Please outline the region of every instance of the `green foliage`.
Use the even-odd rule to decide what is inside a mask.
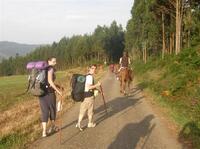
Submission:
[[[86,35],[77,35],[70,38],[63,37],[58,43],[55,42],[51,45],[45,45],[38,48],[33,52],[23,57],[18,56],[14,58],[12,57],[7,60],[3,60],[0,64],[0,76],[12,75],[19,74],[25,74],[26,72],[25,65],[26,67],[27,62],[31,61],[40,60],[46,60],[50,57],[53,56],[57,58],[57,64],[58,62],[57,69],[59,70],[63,70],[67,68],[70,68],[74,66],[82,66],[86,64],[91,61],[95,62],[102,63],[106,60],[109,61],[114,62],[118,61],[120,56],[121,56],[124,49],[124,32],[122,26],[117,24],[116,21],[113,21],[110,26],[97,26],[94,32],[90,35],[84,34]]]
[[[148,63],[146,64],[139,60],[135,61],[133,66],[135,74],[141,79],[140,87],[150,89],[159,99],[154,99],[164,106],[170,109],[171,113],[170,113],[173,118],[184,128],[180,133],[180,138],[190,139],[195,147],[200,147],[199,141],[200,137],[200,93],[200,87],[199,82],[200,77],[199,62],[198,47],[193,47],[195,48],[184,49],[179,55],[175,56],[168,56],[163,60],[158,59],[160,58],[154,59],[150,59]],[[168,93],[170,94],[166,96],[162,94],[166,91],[170,92]]]
[[[155,49],[156,51],[159,47],[160,37],[160,31],[159,27],[160,23],[153,12],[151,10],[155,2],[155,0],[145,1],[147,0],[135,0],[131,11],[132,17],[128,22],[127,27],[127,31],[125,36],[126,42],[126,49],[133,50],[134,50],[134,53],[139,53],[137,54],[141,55],[141,49],[144,47],[145,43],[149,50]]]
[[[127,31],[125,35],[125,44],[126,48],[133,53],[139,58],[141,59],[143,54],[142,51],[144,47],[147,48],[147,56],[158,56],[162,53],[162,48],[164,48],[166,52],[165,53],[175,53],[175,43],[176,37],[174,36],[176,32],[176,2],[178,1],[172,0],[135,0],[131,12],[131,18],[128,22],[127,27],[126,26]],[[199,43],[200,39],[200,2],[197,0],[190,0],[192,1],[185,0],[181,0],[181,5],[183,13],[181,21],[182,25],[181,32],[181,47],[185,48],[194,46],[194,45]],[[163,15],[163,20],[161,19]],[[165,47],[163,44],[164,41]]]

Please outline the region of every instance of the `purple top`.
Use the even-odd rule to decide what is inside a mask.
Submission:
[[[56,78],[55,72],[55,69],[52,67],[51,66],[48,70],[48,71],[50,74],[51,76],[52,74],[52,78],[54,82]]]

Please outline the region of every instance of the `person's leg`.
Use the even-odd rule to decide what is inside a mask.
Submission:
[[[41,115],[42,126],[43,130],[42,135],[44,137],[46,137],[46,131],[48,119],[49,114],[48,111],[49,111],[48,108],[47,100],[47,96],[44,96],[39,98],[40,99],[39,102],[40,100]]]
[[[50,93],[49,96],[49,101],[48,99],[50,110],[50,119],[54,124],[54,122],[56,119],[56,109],[57,111],[56,106],[56,97],[55,93]]]
[[[51,93],[49,94],[49,98],[48,102],[49,100],[50,114],[51,126],[49,132],[50,133],[53,131],[57,131],[60,129],[55,125],[56,115],[56,109],[57,111],[56,106],[56,97],[55,93]]]
[[[42,122],[42,129],[43,127],[42,137],[46,137],[46,134],[47,122]]]
[[[90,97],[88,107],[88,127],[94,127],[97,125],[93,122],[94,108],[94,97]]]
[[[81,103],[80,108],[80,110],[78,119],[78,123],[76,124],[76,128],[77,126],[82,132],[83,129],[81,127],[81,122],[83,119],[87,110],[87,103],[86,99]]]

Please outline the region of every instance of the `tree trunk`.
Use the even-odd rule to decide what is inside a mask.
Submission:
[[[144,61],[146,65],[147,62],[147,48],[145,43],[144,54]]]
[[[187,44],[189,49],[190,45],[190,38],[191,30],[190,32],[191,27],[191,23],[192,19],[191,14],[191,9],[189,9],[189,23],[188,36],[188,44]]]
[[[144,62],[145,60],[145,52],[143,51],[145,51],[143,47],[142,52],[142,58]]]
[[[165,41],[165,31],[164,18],[164,14],[162,11],[162,32],[163,42],[162,55],[162,59],[164,59],[165,52],[166,48]]]
[[[180,52],[181,46],[181,33],[182,19],[181,11],[182,9],[182,0],[176,0],[176,55]]]
[[[172,32],[170,34],[170,53],[171,55],[174,51],[175,43],[175,34],[176,33]]]

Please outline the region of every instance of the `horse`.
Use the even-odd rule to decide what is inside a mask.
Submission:
[[[125,68],[121,68],[118,77],[119,75],[120,87],[120,92],[124,94],[124,95],[128,94],[126,92],[126,86],[128,86],[128,92],[130,92],[130,85],[132,81],[132,70],[126,67]]]
[[[115,64],[114,67],[114,72],[117,76],[117,74],[120,68],[120,64]]]
[[[110,66],[109,67],[111,72],[113,73],[114,71],[114,64],[110,64]]]

